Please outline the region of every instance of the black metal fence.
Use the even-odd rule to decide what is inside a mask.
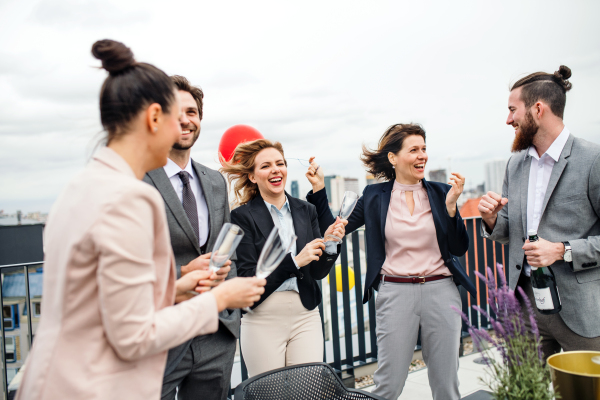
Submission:
[[[342,252],[335,269],[329,274],[328,283],[325,279],[320,283],[324,300],[319,307],[322,318],[324,336],[326,341],[324,359],[344,378],[354,378],[356,368],[377,362],[376,320],[375,315],[375,297],[371,298],[367,304],[362,304],[364,277],[366,273],[366,256],[367,252],[364,229],[348,235],[342,246]],[[0,265],[0,303],[4,315],[0,322],[2,357],[2,387],[5,399],[8,394],[8,385],[14,375],[23,363],[28,353],[35,334],[36,325],[41,309],[41,294],[42,262],[38,261]],[[497,279],[497,263],[504,265],[508,258],[508,247],[482,238],[478,233],[481,225],[481,218],[465,218],[465,224],[470,236],[469,250],[460,260],[478,290],[475,300],[461,287],[463,310],[469,317],[472,324],[478,327],[489,327],[488,321],[480,314],[472,310],[471,305],[487,308],[487,288],[475,277],[475,270],[486,275],[486,266],[491,267]],[[242,380],[247,379],[247,372],[242,357],[239,366]],[[462,329],[466,334],[466,325]]]

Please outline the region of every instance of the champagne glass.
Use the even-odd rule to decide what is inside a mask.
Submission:
[[[285,256],[289,253],[291,247],[295,242],[298,236],[292,235],[283,238],[278,227],[274,227],[270,233],[261,252],[257,263],[256,276],[260,278],[267,278],[279,265]],[[244,311],[251,313],[254,312],[247,306]]]
[[[209,268],[214,272],[218,271],[232,256],[244,235],[243,230],[237,225],[230,223],[225,223],[222,227],[214,246],[209,263]]]
[[[217,238],[216,242],[209,261],[209,269],[214,272],[218,271],[232,256],[244,235],[243,230],[237,225],[230,223],[224,223]],[[186,292],[194,295],[198,295],[200,294],[194,290]]]
[[[341,220],[347,220],[353,211],[359,199],[359,195],[351,191],[346,191],[343,198],[338,215]],[[329,254],[333,254],[337,253],[337,245],[341,243],[342,239],[336,236],[330,234],[325,236],[325,243],[326,247],[325,251]]]

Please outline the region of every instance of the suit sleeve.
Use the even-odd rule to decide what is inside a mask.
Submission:
[[[457,208],[454,218],[449,216],[445,201],[445,196],[451,188],[451,185],[445,190],[445,194],[442,198],[441,205],[444,211],[443,215],[446,220],[447,234],[448,245],[450,253],[457,256],[461,256],[465,254],[469,246],[469,236],[462,218]]]
[[[330,225],[334,223],[336,219],[330,210],[327,196],[325,188],[313,193],[312,190],[306,196],[308,202],[316,207],[319,228],[321,236],[323,236]],[[346,227],[346,234],[350,233],[364,225],[364,193],[366,192],[367,188],[363,192],[363,196],[360,197],[353,211],[348,220],[348,224]]]
[[[238,260],[237,261],[237,270],[238,276],[249,277],[255,276],[258,259],[262,248],[256,245],[259,238],[254,235],[260,235],[257,230],[250,214],[245,205],[233,210],[231,214],[232,222],[241,227],[245,233],[237,249]],[[264,292],[260,299],[266,298],[271,294],[287,279],[298,274],[298,269],[292,259],[291,254],[287,254],[278,267],[266,278],[267,282]]]
[[[493,230],[490,233],[482,220],[480,233],[482,237],[503,244],[509,244],[509,230],[508,209],[510,205],[510,198],[509,201],[498,213],[496,223]],[[508,170],[512,157],[508,161],[506,167],[502,190],[502,198],[508,198],[508,193],[509,177]]]
[[[338,257],[341,250],[341,245],[337,245],[337,254],[330,255],[324,252],[324,251],[318,260],[311,262],[308,266],[311,276],[316,280],[320,280],[326,277],[329,273],[336,260]],[[317,213],[314,207],[309,207],[309,210],[313,235],[313,239],[321,237]]]
[[[574,271],[584,271],[600,267],[599,261],[600,259],[600,236],[590,236],[588,237],[569,241],[572,248],[572,266]],[[588,197],[591,203],[597,217],[600,217],[600,155],[598,155],[592,164],[591,170],[588,183]]]
[[[218,312],[215,297],[209,292],[177,305],[159,309],[155,307],[156,301],[154,297],[157,275],[166,277],[172,265],[156,265],[154,259],[154,232],[167,228],[163,210],[154,204],[162,202],[160,198],[152,200],[148,196],[137,193],[125,193],[119,200],[108,206],[90,232],[98,254],[98,264],[97,275],[100,312],[107,339],[119,357],[125,360],[136,360],[168,350],[196,336],[216,332],[218,325]]]

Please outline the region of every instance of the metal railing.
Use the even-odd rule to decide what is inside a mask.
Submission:
[[[371,298],[366,305],[362,304],[367,251],[365,237],[369,233],[362,230],[348,235],[342,245],[341,254],[336,264],[341,265],[341,292],[337,291],[338,284],[335,269],[329,275],[329,284],[325,280],[319,283],[323,293],[323,301],[319,306],[326,345],[324,358],[336,371],[341,376],[353,376],[356,368],[377,362],[377,348],[375,306],[375,297]],[[470,237],[469,249],[466,254],[459,259],[477,289],[477,296],[473,300],[461,286],[462,309],[475,327],[489,327],[489,323],[485,317],[472,310],[471,305],[478,305],[484,309],[489,309],[487,302],[487,288],[475,277],[475,270],[486,275],[486,266],[491,267],[497,279],[496,262],[505,265],[508,258],[508,247],[482,238],[478,233],[481,225],[481,218],[465,218],[465,224]],[[4,312],[4,295],[3,290],[7,275],[23,273],[25,289],[25,306],[27,310],[26,351],[30,350],[35,331],[32,323],[33,313],[30,289],[30,267],[40,268],[42,262],[0,265],[1,280],[0,289],[0,306]],[[5,399],[8,395],[5,324],[4,314],[0,321],[3,375],[2,386]],[[242,381],[248,378],[242,356],[240,364]],[[352,274],[354,278],[354,287],[350,284]],[[466,327],[463,323],[463,333],[466,333]]]

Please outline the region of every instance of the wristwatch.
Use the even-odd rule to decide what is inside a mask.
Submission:
[[[563,255],[563,259],[565,262],[572,263],[572,249],[569,242],[567,241],[563,242],[562,242],[565,248],[565,251]]]

